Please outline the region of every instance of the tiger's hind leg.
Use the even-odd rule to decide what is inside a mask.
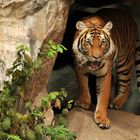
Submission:
[[[130,86],[131,74],[132,62],[133,62],[131,57],[130,56],[132,56],[132,54],[129,56],[131,58],[127,60],[126,58],[124,59],[119,60],[119,64],[118,62],[116,69],[118,70],[116,70],[117,72],[118,88],[118,94],[116,98],[114,99],[112,107],[116,109],[120,109],[124,104],[127,100],[130,92]]]

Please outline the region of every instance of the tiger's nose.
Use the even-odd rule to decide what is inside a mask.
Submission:
[[[93,55],[91,56],[95,59],[99,59],[101,57],[98,55]]]

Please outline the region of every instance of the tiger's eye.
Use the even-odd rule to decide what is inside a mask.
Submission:
[[[106,41],[102,41],[101,46],[104,47],[106,46]]]
[[[105,47],[104,49],[104,53],[107,53],[109,49],[109,47]]]
[[[106,41],[104,39],[101,43],[101,47],[104,49],[104,53],[108,52],[109,48]]]
[[[87,41],[85,42],[85,46],[90,47],[90,43],[91,42]]]

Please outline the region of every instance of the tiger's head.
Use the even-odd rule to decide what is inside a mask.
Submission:
[[[78,36],[77,34],[73,44],[73,51],[75,55],[78,66],[85,66],[89,68],[91,70],[97,70],[102,67],[105,63],[108,57],[111,55],[115,48],[112,40],[110,34],[113,25],[111,21],[107,22],[104,27],[97,26],[87,27],[85,23],[81,21],[78,21],[76,25]]]

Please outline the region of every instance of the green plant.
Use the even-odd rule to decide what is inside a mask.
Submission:
[[[75,140],[75,134],[73,133],[70,134],[70,133],[66,127],[64,126],[66,125],[59,125],[61,126],[57,126],[53,127],[51,126],[44,129],[44,131],[47,135],[51,136],[52,140]]]
[[[47,42],[49,43],[43,46],[44,51],[38,54],[42,56],[47,56],[49,58],[53,57],[58,53],[63,53],[64,50],[67,50],[63,45],[59,44],[56,43],[51,40],[50,40]]]
[[[19,45],[17,48],[17,57],[13,64],[11,68],[7,70],[7,76],[11,77],[11,80],[7,81],[4,82],[3,89],[0,93],[0,140],[39,140],[43,139],[44,136],[51,136],[52,140],[58,140],[61,138],[65,138],[68,140],[74,140],[75,138],[75,134],[68,131],[66,127],[66,123],[61,123],[56,125],[52,124],[50,126],[46,126],[44,120],[44,112],[46,112],[49,108],[56,107],[61,108],[61,100],[67,96],[67,93],[64,88],[59,91],[50,92],[48,96],[42,98],[41,104],[37,107],[32,107],[32,103],[29,101],[25,103],[26,113],[24,114],[20,113],[15,107],[15,105],[20,99],[24,97],[26,93],[25,91],[27,84],[28,79],[32,76],[33,72],[38,70],[42,67],[42,63],[41,58],[49,58],[53,57],[59,52],[64,52],[62,51],[67,49],[66,48],[59,44],[57,44],[51,41],[49,41],[47,45],[43,46],[43,51],[38,54],[38,58],[35,60],[33,62],[31,58],[27,53],[29,50],[27,46],[25,45]],[[70,107],[70,103],[68,103],[69,108]]]

